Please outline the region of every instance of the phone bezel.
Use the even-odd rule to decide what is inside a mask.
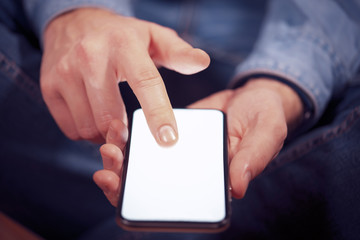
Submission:
[[[228,148],[227,125],[226,117],[225,113],[219,110],[211,109],[185,109],[190,111],[195,110],[214,110],[220,112],[223,117],[223,155],[224,177],[225,217],[221,221],[215,222],[191,222],[183,221],[185,222],[173,221],[139,221],[129,220],[122,216],[122,205],[128,165],[131,139],[132,135],[131,133],[133,125],[133,115],[130,120],[129,132],[130,132],[128,141],[125,148],[124,160],[122,169],[121,188],[118,205],[116,212],[116,220],[119,226],[126,230],[135,231],[170,232],[203,232],[214,233],[223,231],[230,225],[231,205],[231,195],[229,185],[228,155]]]

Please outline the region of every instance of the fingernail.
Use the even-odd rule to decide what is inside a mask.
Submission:
[[[103,165],[104,169],[107,169],[108,170],[112,168],[113,164],[113,162],[112,158],[104,156],[103,157]]]
[[[158,136],[161,143],[168,146],[175,144],[177,140],[177,136],[175,131],[172,127],[168,125],[165,125],[161,127],[158,132]]]

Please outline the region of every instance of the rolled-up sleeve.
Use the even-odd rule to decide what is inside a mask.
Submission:
[[[239,86],[251,78],[262,76],[270,77],[286,83],[295,89],[303,101],[305,107],[303,128],[309,128],[318,120],[324,111],[330,99],[343,91],[357,72],[360,62],[360,28],[356,16],[351,16],[347,10],[360,13],[360,6],[354,2],[346,0],[348,9],[344,8],[339,2],[321,0],[317,1],[307,0],[274,0],[269,3],[269,10],[259,38],[253,51],[243,63],[238,66],[235,77],[232,83],[233,87]],[[353,10],[358,7],[358,11]]]
[[[41,41],[42,36],[45,29],[49,22],[57,16],[65,12],[75,9],[85,7],[94,7],[107,9],[122,15],[126,16],[131,15],[131,9],[129,0],[23,0],[23,6],[29,20],[30,21],[34,31]]]

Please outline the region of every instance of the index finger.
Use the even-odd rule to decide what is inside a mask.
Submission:
[[[136,96],[144,112],[147,122],[152,133],[158,143],[163,146],[169,146],[174,144],[177,140],[178,136],[177,125],[170,101],[163,81],[158,71],[149,54],[147,49],[142,42],[132,41],[127,47],[122,49],[118,58],[119,68]]]

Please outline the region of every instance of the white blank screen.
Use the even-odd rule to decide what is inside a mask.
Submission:
[[[142,111],[138,110],[134,113],[127,173],[123,199],[122,215],[125,219],[135,221],[165,221],[206,222],[217,222],[223,220],[226,214],[225,203],[224,164],[224,115],[218,110],[174,109],[176,119],[178,124],[179,138],[178,142],[173,147],[160,147],[151,134]]]

